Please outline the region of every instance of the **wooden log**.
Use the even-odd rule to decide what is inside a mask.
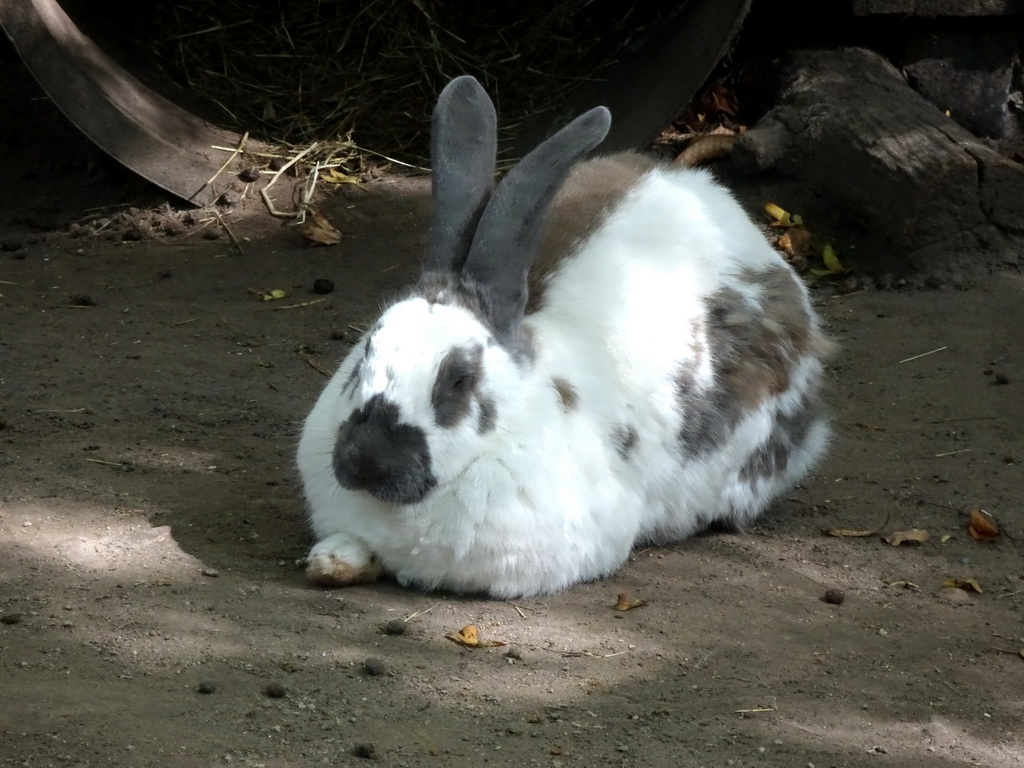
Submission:
[[[851,10],[855,16],[888,15],[927,17],[1006,16],[1024,14],[1024,1],[1020,0],[851,0]]]
[[[755,171],[770,166],[795,177],[850,211],[878,242],[894,245],[892,252],[909,259],[911,268],[942,254],[962,261],[963,243],[994,242],[998,260],[1015,262],[1010,240],[1024,234],[1024,167],[995,152],[910,88],[900,73],[881,56],[861,48],[794,53],[784,64],[776,105],[763,120],[739,140],[733,153],[739,166]],[[977,233],[977,239],[963,238],[964,233]]]

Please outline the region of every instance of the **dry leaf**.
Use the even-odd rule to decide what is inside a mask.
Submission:
[[[996,523],[991,515],[980,508],[977,508],[970,511],[970,519],[968,527],[968,532],[973,539],[980,541],[996,541],[1000,536],[1000,532]]]
[[[973,591],[979,594],[983,592],[982,588],[977,580],[973,579],[956,579],[953,578],[945,580],[943,584],[943,588],[957,588],[969,591]]]
[[[318,211],[311,209],[305,221],[300,230],[313,244],[330,245],[339,243],[342,238],[341,232],[335,228],[325,216]]]
[[[912,529],[905,531],[895,532],[883,538],[887,543],[893,546],[898,546],[904,544],[918,545],[929,540],[930,536],[928,531],[921,529]]]
[[[809,230],[802,226],[792,226],[783,234],[779,238],[776,245],[787,254],[792,257],[806,257],[814,254],[814,248],[812,244],[812,235]]]
[[[645,601],[639,598],[633,598],[629,592],[620,592],[617,596],[617,600],[614,606],[614,610],[621,611],[626,611],[646,605]]]
[[[495,647],[506,646],[505,642],[493,640],[484,640],[479,637],[479,631],[476,625],[471,624],[465,626],[457,632],[450,633],[444,636],[453,642],[468,648],[476,648]]]
[[[326,182],[333,184],[357,184],[361,183],[359,178],[339,171],[337,169],[331,168],[322,172],[321,179]]]
[[[882,524],[871,530],[864,530],[842,529],[837,528],[831,529],[822,529],[825,535],[836,537],[869,537],[878,534],[888,524],[890,516],[888,515]]]

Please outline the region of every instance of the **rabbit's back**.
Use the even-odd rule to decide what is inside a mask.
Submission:
[[[734,198],[705,172],[663,165],[641,156],[626,153],[579,164],[556,197],[543,243],[529,323],[534,327],[542,368],[550,366],[606,441],[618,447],[623,481],[642,483],[648,503],[646,533],[651,538],[686,536],[717,518],[745,523],[806,472],[824,448],[828,432],[817,396],[827,346],[801,280],[771,247]]]

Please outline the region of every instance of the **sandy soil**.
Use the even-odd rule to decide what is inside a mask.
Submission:
[[[66,134],[81,160],[66,168],[6,143],[15,165],[0,184],[6,204],[0,235],[0,765],[245,766],[381,765],[402,766],[987,766],[1024,766],[1024,520],[1022,516],[1024,279],[992,273],[965,290],[816,292],[816,301],[841,349],[830,371],[837,441],[826,463],[750,530],[641,551],[614,578],[546,599],[508,603],[411,592],[388,583],[331,591],[308,586],[296,564],[309,543],[292,463],[298,428],[326,379],[314,366],[334,367],[384,299],[412,279],[424,237],[428,190],[423,180],[383,179],[330,200],[325,209],[346,237],[340,246],[314,249],[264,215],[224,214],[240,248],[207,216],[179,228],[174,211],[122,217],[87,208],[154,197]],[[967,511],[979,506],[992,513],[1004,532],[995,543],[976,542],[966,533]],[[507,646],[467,651],[444,637],[469,623]],[[915,528],[930,532],[921,546],[889,546],[880,536]],[[824,528],[874,529],[887,521],[882,533],[853,539],[825,536]],[[612,608],[624,590],[648,603],[626,613]],[[249,289],[288,291],[281,302],[262,302]],[[942,586],[953,578],[975,580],[981,592]],[[317,278],[334,280],[333,294],[312,293]],[[94,220],[69,231],[60,224],[70,216]],[[842,590],[842,604],[825,602],[826,590]],[[398,618],[404,634],[384,632]]]

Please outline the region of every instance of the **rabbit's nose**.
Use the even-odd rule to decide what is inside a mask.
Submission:
[[[334,473],[340,485],[350,490],[366,491],[380,500],[402,503],[413,503],[421,500],[436,483],[431,467],[431,458],[426,437],[422,429],[400,421],[398,407],[377,395],[349,417],[339,428],[333,456]]]

